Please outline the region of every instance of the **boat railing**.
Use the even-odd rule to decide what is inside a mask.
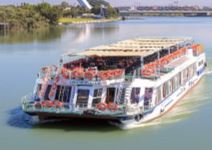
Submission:
[[[79,105],[62,102],[62,106],[59,107],[55,106],[46,106],[40,105],[40,103],[43,101],[31,101],[33,100],[33,96],[29,95],[22,97],[22,106],[23,110],[30,113],[37,112],[55,113],[61,113],[66,114],[70,113],[83,114],[85,112],[92,110],[95,112],[99,112],[101,114],[106,114],[123,113],[125,111],[125,107],[124,105],[120,105],[119,109],[115,112],[112,112],[108,110],[102,111],[99,110],[94,106],[90,108],[86,105]],[[38,103],[39,103],[39,105],[37,105]]]
[[[93,74],[92,77],[89,77],[85,75],[85,71],[83,74],[84,75],[74,76],[71,74],[74,73],[70,70],[62,68],[63,72],[61,71],[62,72],[56,70],[50,69],[40,69],[42,70],[38,73],[38,77],[39,79],[43,79],[47,78],[49,80],[53,80],[59,75],[60,78],[63,78],[62,81],[67,80],[68,80],[73,84],[98,84],[102,82],[104,82],[108,80],[112,80],[116,81],[117,80],[124,79],[125,75],[125,71],[120,69],[119,70],[117,69],[119,72],[119,74],[118,75],[113,73],[110,73],[113,75],[110,75],[109,71],[115,71],[113,70],[103,71],[103,73],[101,74],[105,76],[103,77],[98,74],[102,71],[97,70],[94,76]],[[46,68],[48,67],[43,67]],[[65,70],[67,71],[64,71]]]

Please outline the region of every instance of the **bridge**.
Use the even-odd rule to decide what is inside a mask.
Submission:
[[[133,4],[126,9],[121,9],[117,8],[120,10],[120,15],[126,17],[131,17],[148,16],[212,16],[212,10],[202,10],[196,9],[198,10],[193,10],[194,9],[190,8],[191,10],[174,10],[169,8],[166,10],[153,10],[155,9],[146,10],[138,9],[141,5],[140,0],[138,4],[133,2],[136,0],[132,1],[134,0],[129,1],[129,3]],[[91,8],[95,5],[105,6],[110,5],[107,1],[108,0],[78,0],[79,4],[83,7],[85,7],[89,9],[93,9]],[[173,6],[177,8],[179,6]],[[120,1],[119,3],[121,3]]]
[[[142,10],[144,11],[140,10],[121,10],[120,13],[120,15],[125,17],[138,16],[212,16],[212,11],[200,10]]]

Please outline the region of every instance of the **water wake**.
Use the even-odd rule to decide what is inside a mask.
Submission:
[[[212,70],[207,70],[205,73],[205,75],[209,75],[212,74]]]
[[[138,125],[133,125],[128,127],[127,129],[137,128],[142,127],[146,128],[147,127],[159,127],[166,124],[170,124],[174,123],[179,122],[187,118],[194,113],[197,112],[202,105],[206,105],[208,102],[209,95],[208,97],[207,94],[202,91],[197,89],[198,92],[193,95],[188,96],[190,97],[185,97],[184,100],[182,100],[169,112],[163,116],[151,122],[146,123]],[[203,88],[199,87],[197,87],[201,89]],[[209,74],[212,74],[212,70],[211,73]]]
[[[34,121],[33,117],[32,117],[28,115],[22,111],[21,107],[17,107],[9,111],[9,117],[7,123],[8,125],[19,128],[31,128],[38,122]]]

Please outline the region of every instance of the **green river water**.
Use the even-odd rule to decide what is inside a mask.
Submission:
[[[212,148],[212,65],[212,18],[202,18],[166,17],[162,18],[144,18],[141,20],[132,20],[109,23],[80,25],[67,26],[65,29],[61,28],[53,28],[48,30],[30,33],[15,33],[4,36],[0,36],[0,105],[0,149],[5,150],[39,150],[43,149],[50,150],[108,150],[112,149],[121,150],[135,149],[142,150],[152,150],[156,149],[167,150],[211,150]],[[33,85],[39,68],[46,65],[58,63],[61,54],[70,51],[82,50],[86,48],[103,44],[107,44],[121,40],[138,37],[153,37],[151,36],[192,37],[205,46],[208,65],[207,73],[197,86],[190,91],[173,110],[161,118],[149,123],[142,125],[138,128],[127,130],[122,130],[104,123],[82,122],[84,123],[66,122],[54,122],[43,124],[38,124],[28,116],[22,112],[20,107],[21,101],[21,97],[32,91]]]

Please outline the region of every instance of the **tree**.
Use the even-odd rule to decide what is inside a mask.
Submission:
[[[117,17],[118,15],[118,11],[112,7],[110,5],[106,10],[105,18],[106,16],[106,18]]]
[[[64,2],[61,2],[61,6],[64,8],[65,8],[69,7],[69,3],[65,2],[67,1],[62,1]]]
[[[99,15],[101,11],[100,8],[101,7],[95,6],[91,9],[91,11],[92,13],[98,15]]]
[[[57,24],[58,19],[62,16],[62,11],[63,11],[60,7],[56,6],[51,6],[50,4],[46,3],[41,3],[43,4],[38,4],[37,7],[37,9],[41,15],[45,17],[47,19],[48,19],[50,24]]]

